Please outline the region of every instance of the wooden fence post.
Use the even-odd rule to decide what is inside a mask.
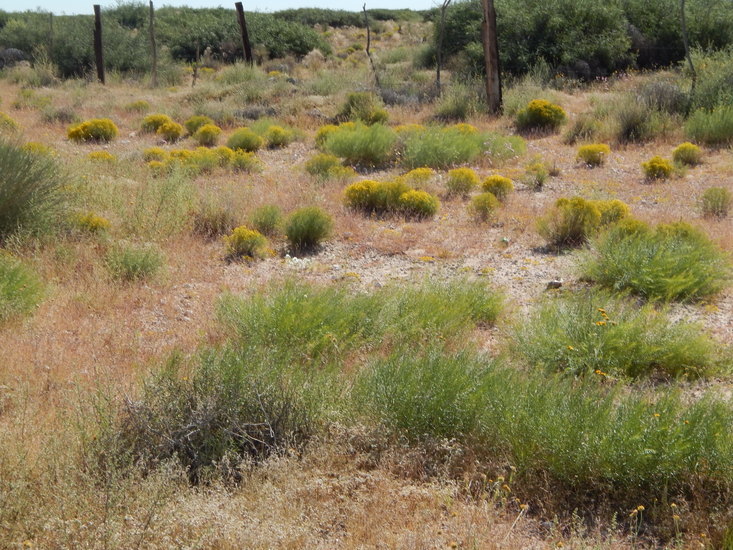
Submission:
[[[95,22],[94,33],[94,45],[97,74],[99,81],[103,84],[105,84],[105,75],[103,59],[102,42],[102,33],[101,12],[100,5],[94,5]]]
[[[151,80],[152,87],[157,87],[158,83],[157,64],[157,50],[155,34],[154,17],[154,8],[153,1],[150,0],[149,5],[149,30],[152,58],[152,82]]]
[[[483,15],[482,32],[482,39],[484,50],[486,77],[486,87],[488,108],[490,113],[495,114],[500,114],[502,106],[501,83],[499,63],[498,40],[496,22],[496,15],[493,0],[482,0]]]
[[[240,27],[242,41],[245,60],[248,64],[253,65],[253,61],[252,52],[247,29],[242,2],[236,2],[235,6],[237,13],[238,22]]]

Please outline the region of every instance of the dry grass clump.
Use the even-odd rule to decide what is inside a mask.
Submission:
[[[727,217],[733,204],[733,195],[727,188],[719,187],[711,187],[704,191],[700,200],[703,216],[722,219]]]

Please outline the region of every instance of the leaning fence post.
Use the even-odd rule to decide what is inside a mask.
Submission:
[[[150,0],[149,5],[149,30],[152,58],[152,82],[151,80],[152,87],[157,87],[158,83],[157,64],[157,52],[154,22],[154,8],[153,1]]]
[[[253,65],[253,58],[244,13],[242,2],[236,2],[235,5],[238,21],[240,28],[245,60],[248,64]]]

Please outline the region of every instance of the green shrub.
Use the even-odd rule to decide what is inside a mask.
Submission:
[[[333,220],[327,213],[317,207],[304,207],[292,213],[287,220],[285,228],[285,233],[291,248],[295,252],[308,252],[314,249],[325,239],[331,234],[333,226]]]
[[[438,199],[432,195],[424,191],[418,190],[410,190],[400,195],[398,202],[398,208],[406,217],[410,218],[423,219],[433,217],[439,209],[440,203]]]
[[[280,148],[289,145],[295,138],[294,132],[277,125],[271,125],[265,132],[264,138],[269,148]]]
[[[659,156],[655,156],[648,161],[641,164],[646,180],[650,181],[655,180],[667,180],[672,173],[674,168],[671,162]]]
[[[160,114],[151,114],[146,116],[145,116],[141,124],[141,128],[142,132],[147,133],[156,133],[161,126],[174,122],[168,115]]]
[[[212,147],[217,143],[222,131],[219,127],[213,124],[204,124],[197,129],[193,134],[193,138],[200,146]]]
[[[39,303],[43,295],[43,285],[38,276],[21,262],[4,252],[0,252],[0,324],[27,313]]]
[[[115,138],[118,134],[118,128],[111,119],[91,119],[69,128],[67,134],[69,139],[76,142],[108,142]]]
[[[215,125],[214,120],[207,116],[201,115],[194,115],[185,121],[184,125],[188,134],[192,136],[202,127],[206,125]]]
[[[448,171],[448,178],[445,185],[449,194],[467,196],[479,183],[479,178],[475,171],[469,168],[459,168]]]
[[[493,175],[488,177],[480,184],[483,191],[494,195],[500,202],[504,202],[510,193],[513,192],[514,188],[512,181],[508,178],[498,175]]]
[[[387,122],[388,115],[375,96],[368,92],[355,92],[348,94],[345,102],[336,117],[340,121],[359,121],[365,124],[370,125],[378,123],[383,124]]]
[[[258,231],[263,234],[271,237],[280,233],[283,223],[283,216],[279,207],[275,205],[263,205],[254,210],[251,214],[249,218],[251,225]]]
[[[233,150],[239,150],[247,152],[254,152],[261,148],[264,142],[263,139],[248,128],[244,127],[236,130],[232,133],[227,142],[227,146]]]
[[[249,229],[245,226],[241,226],[234,229],[231,235],[227,236],[224,240],[226,247],[227,258],[244,258],[257,259],[265,257],[267,250],[268,242],[265,236],[258,231]]]
[[[695,111],[688,119],[685,125],[685,134],[691,140],[713,146],[718,146],[727,145],[733,142],[733,107],[727,106],[721,106],[712,111],[700,110]]]
[[[525,131],[532,130],[553,131],[558,129],[567,119],[565,112],[561,107],[543,99],[536,99],[529,102],[525,108],[517,112],[515,123],[518,129]]]
[[[184,130],[182,125],[174,122],[168,122],[159,126],[157,130],[156,129],[156,134],[162,137],[165,141],[169,143],[173,143],[179,140],[182,135]]]
[[[328,124],[320,127],[317,131],[315,137],[315,144],[317,148],[321,149],[324,147],[327,140],[330,135],[339,130],[339,126],[332,124]]]
[[[111,275],[115,279],[126,282],[142,281],[152,278],[164,264],[164,256],[156,246],[149,244],[118,243],[109,250],[105,257],[105,264]]]
[[[500,202],[494,194],[490,192],[484,192],[477,195],[472,198],[468,208],[470,214],[477,220],[481,222],[489,222],[493,217],[494,213],[500,206]]]
[[[704,216],[709,217],[726,218],[728,215],[733,204],[733,194],[727,188],[719,187],[713,187],[706,189],[701,198],[701,208]]]
[[[671,300],[688,301],[702,299],[715,295],[728,285],[731,278],[731,267],[729,259],[703,232],[684,223],[662,224],[653,229],[640,222],[635,221],[630,223],[621,223],[598,236],[592,244],[592,250],[583,267],[584,276],[604,287],[619,291],[628,290],[651,300]]]
[[[393,158],[395,153],[394,148],[397,138],[395,132],[389,128],[378,123],[369,126],[359,123],[346,123],[339,126],[337,130],[328,133],[323,146],[325,151],[344,159],[349,164],[357,166],[378,167],[388,164]]]
[[[702,161],[702,150],[696,145],[688,142],[678,145],[673,151],[672,156],[675,163],[686,166],[694,166],[699,165]]]
[[[714,374],[716,344],[704,334],[699,326],[681,321],[673,322],[665,311],[657,311],[653,305],[640,306],[634,301],[602,291],[563,293],[545,300],[532,314],[529,320],[519,325],[512,333],[512,352],[523,358],[528,366],[575,375],[605,377],[649,377],[659,373],[672,377],[697,377]]]
[[[600,225],[604,226],[616,223],[626,218],[630,215],[630,208],[623,202],[617,199],[611,200],[601,200],[593,201],[600,211],[601,215]]]
[[[607,157],[610,153],[610,147],[605,144],[592,144],[581,146],[578,150],[577,158],[590,167],[594,167],[603,165]]]
[[[481,386],[484,367],[467,355],[448,356],[436,348],[428,350],[427,354],[396,353],[385,359],[375,361],[364,369],[357,380],[353,398],[360,413],[392,435],[403,436],[412,441],[445,439],[466,441],[474,436],[480,422],[482,404],[478,390]]]
[[[13,144],[0,140],[0,215],[0,242],[15,232],[20,231],[35,233],[57,228],[64,204],[62,191],[65,180],[53,157],[39,154]]]

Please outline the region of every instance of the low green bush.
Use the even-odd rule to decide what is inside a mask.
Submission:
[[[379,123],[369,126],[359,123],[346,123],[338,126],[336,130],[329,130],[323,142],[323,148],[327,152],[344,159],[346,163],[356,166],[375,167],[385,166],[393,160],[395,153],[394,149],[397,139],[395,132],[391,129]]]
[[[700,200],[702,212],[705,217],[726,218],[728,215],[733,204],[733,194],[727,188],[719,187],[713,187],[705,190]]]
[[[675,168],[670,161],[659,156],[656,156],[641,164],[646,180],[650,181],[659,180],[665,180],[669,178]]]
[[[686,136],[693,141],[712,146],[721,146],[733,143],[733,107],[729,106],[720,106],[711,111],[703,110],[697,110],[689,117],[684,127]]]
[[[65,201],[63,191],[66,180],[52,155],[39,154],[25,148],[0,140],[0,214],[0,242],[6,239],[12,234],[19,231],[33,233],[52,232],[58,229],[60,219],[63,214]]]
[[[80,142],[108,142],[114,139],[118,134],[118,128],[111,119],[91,119],[70,127],[67,132],[67,136],[71,141]]]
[[[515,122],[518,129],[524,131],[540,130],[541,131],[555,131],[566,121],[567,117],[564,110],[559,106],[543,99],[536,99],[529,102],[526,107],[517,112]]]
[[[653,305],[640,306],[636,301],[604,291],[583,291],[552,296],[537,307],[528,320],[519,324],[512,332],[511,350],[529,366],[580,376],[636,378],[658,375],[693,378],[715,374],[716,345],[697,325],[681,321],[673,322],[666,312],[657,310]]]
[[[445,184],[447,190],[450,195],[458,195],[467,196],[479,183],[479,178],[475,171],[469,168],[456,168],[447,173],[448,178]]]
[[[591,252],[583,266],[584,277],[604,287],[619,291],[629,291],[651,300],[672,301],[688,301],[704,299],[715,295],[730,283],[732,274],[730,260],[702,231],[684,223],[661,224],[653,229],[638,221],[622,222],[600,234],[592,243]]]
[[[702,161],[702,150],[697,145],[687,142],[681,144],[674,149],[672,154],[673,160],[675,163],[686,166],[694,166],[699,165]]]
[[[123,109],[128,112],[135,113],[144,113],[150,110],[151,106],[147,100],[138,100],[131,102],[124,105]]]
[[[512,182],[509,178],[498,175],[493,175],[488,177],[480,184],[483,191],[494,195],[500,202],[504,202],[510,193],[514,191],[514,186]]]
[[[264,143],[263,139],[251,130],[245,127],[236,130],[232,133],[227,142],[227,147],[236,151],[238,150],[252,153],[261,148]]]
[[[7,253],[0,251],[0,323],[17,318],[31,311],[42,300],[44,288],[40,278],[28,267]]]
[[[494,194],[490,192],[483,192],[473,197],[468,207],[469,213],[478,221],[483,222],[487,222],[491,220],[495,212],[500,206],[500,202]]]
[[[113,278],[125,282],[143,281],[153,278],[163,265],[165,260],[163,254],[156,246],[149,243],[142,244],[124,243],[117,243],[107,253],[105,257],[105,265]]]
[[[309,252],[314,250],[324,240],[330,236],[333,228],[333,221],[330,215],[318,207],[305,207],[295,211],[288,218],[285,225],[285,233],[291,248],[292,252]]]
[[[525,172],[521,179],[522,183],[534,191],[541,191],[550,175],[550,173],[546,163],[540,160],[535,160],[527,165]]]
[[[610,147],[605,144],[592,144],[581,146],[578,150],[577,158],[590,167],[595,167],[603,165],[610,152]]]
[[[3,112],[0,112],[0,132],[11,133],[15,133],[18,129],[18,124],[10,116]]]
[[[231,235],[225,237],[226,253],[228,258],[240,258],[259,259],[265,257],[267,250],[268,242],[265,236],[258,231],[250,229],[245,226],[241,226],[234,229]]]
[[[281,232],[283,224],[283,216],[280,208],[276,205],[269,204],[258,207],[250,214],[249,219],[250,223],[254,229],[265,235],[272,237],[277,235]]]

